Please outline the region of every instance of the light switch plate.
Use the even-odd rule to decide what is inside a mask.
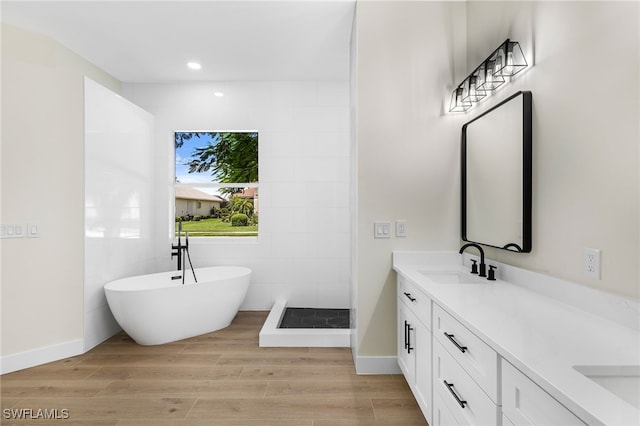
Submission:
[[[407,221],[405,220],[396,220],[396,237],[406,237],[407,235]]]
[[[0,229],[1,233],[0,237],[4,239],[9,238],[21,238],[25,237],[25,229],[23,224],[2,224]]]
[[[391,236],[391,222],[389,221],[375,221],[374,224],[374,238],[390,238]]]

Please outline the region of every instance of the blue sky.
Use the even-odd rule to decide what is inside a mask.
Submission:
[[[192,154],[195,148],[208,145],[210,142],[213,143],[213,139],[207,134],[205,135],[201,135],[200,138],[194,137],[189,140],[184,141],[183,147],[176,149],[175,155],[175,171],[177,180],[181,183],[209,183],[213,182],[211,172],[199,173],[188,173],[188,166],[183,164],[187,162],[192,158]]]

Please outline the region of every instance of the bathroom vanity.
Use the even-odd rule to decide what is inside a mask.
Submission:
[[[640,358],[639,303],[572,283],[491,261],[486,262],[498,268],[497,281],[490,281],[470,273],[470,255],[447,252],[393,252],[393,268],[397,272],[398,342],[398,363],[429,425],[640,425]]]

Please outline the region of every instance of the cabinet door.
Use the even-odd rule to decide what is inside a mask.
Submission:
[[[415,388],[415,397],[427,421],[431,424],[432,412],[432,351],[431,332],[424,327],[420,322],[416,331],[416,344],[418,348],[416,355]]]
[[[417,347],[416,334],[417,321],[414,316],[400,299],[398,302],[398,345],[397,352],[398,363],[409,385],[413,388],[415,383],[416,361],[416,351]]]

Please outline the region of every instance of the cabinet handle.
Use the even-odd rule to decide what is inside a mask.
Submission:
[[[462,353],[465,353],[468,348],[466,346],[462,346],[454,339],[454,335],[453,334],[449,334],[446,332],[444,332],[444,334]]]
[[[416,301],[416,298],[412,297],[412,295],[410,293],[406,292],[404,292],[404,295],[412,302]]]
[[[408,347],[408,323],[405,319],[404,324],[404,348],[407,349]]]
[[[466,400],[461,400],[460,398],[454,390],[453,387],[454,387],[453,383],[448,383],[445,379],[443,382],[447,387],[449,391],[453,396],[456,400],[459,405],[463,408],[465,408],[465,405],[468,404]]]
[[[411,346],[411,338],[410,340],[411,335],[411,331],[412,331],[415,329],[411,327],[409,323],[407,323],[407,337],[408,335],[407,342],[407,352],[410,354],[412,350],[416,349],[412,347]]]

